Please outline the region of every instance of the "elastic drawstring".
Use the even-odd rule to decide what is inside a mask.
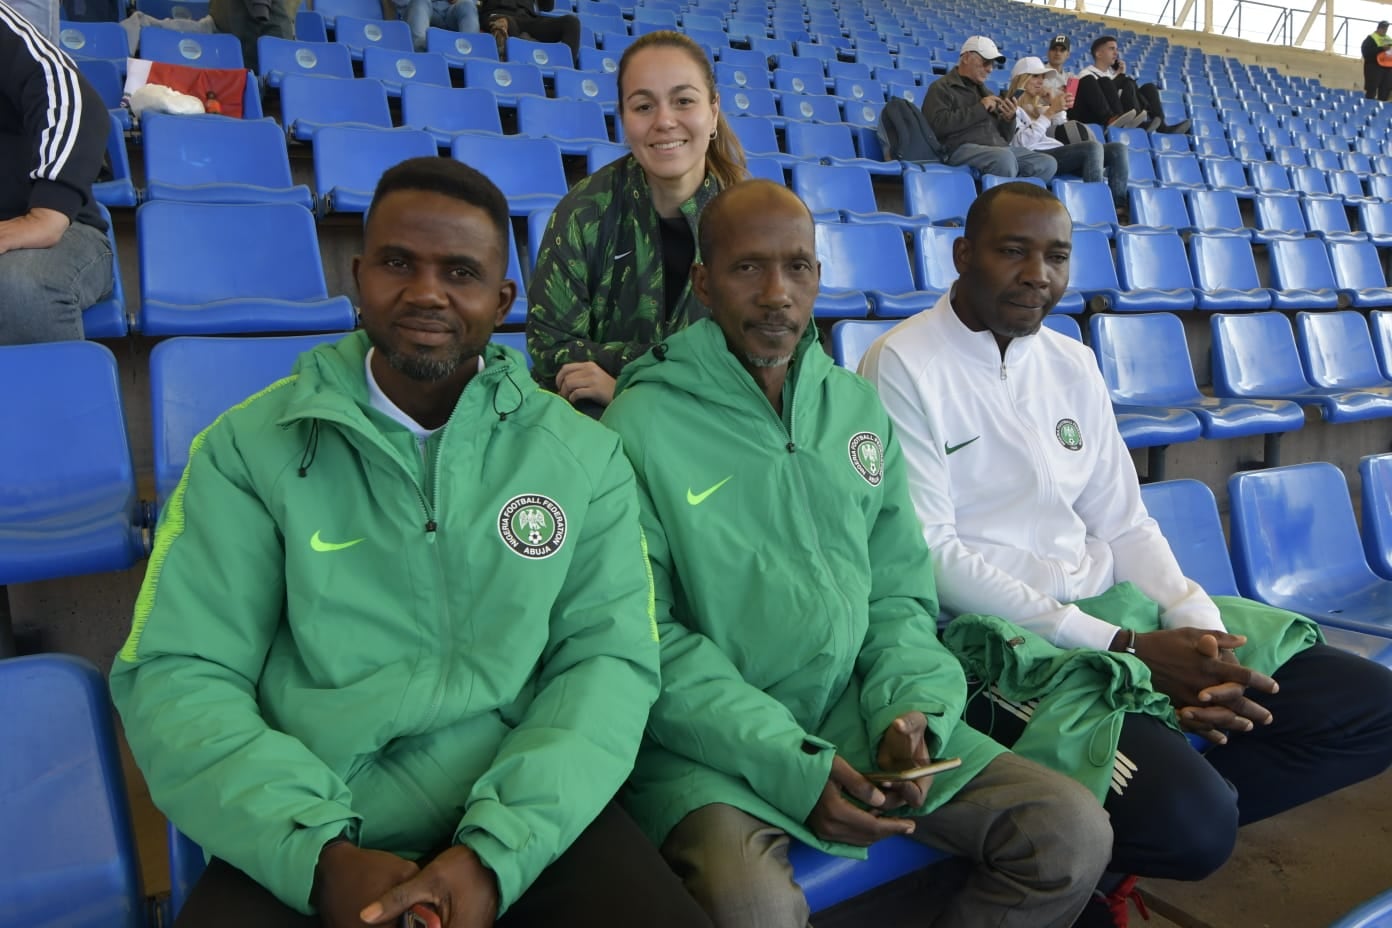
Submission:
[[[667,348],[665,343],[659,343],[652,348],[653,355],[659,362],[666,361]]]
[[[502,385],[501,381],[496,385],[492,399],[492,406],[500,421],[505,421],[509,414],[517,411],[523,403],[523,393],[512,377],[511,370],[506,370],[504,376],[517,394],[516,403],[511,409],[503,410],[499,409],[499,392]]]
[[[317,448],[319,440],[319,423],[318,419],[311,419],[310,432],[304,449],[298,470],[298,476],[302,478],[306,477],[308,469],[313,463],[317,454]]]

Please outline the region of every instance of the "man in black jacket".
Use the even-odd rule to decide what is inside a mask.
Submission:
[[[82,311],[111,292],[112,262],[104,221],[93,198],[91,186],[101,168],[111,119],[98,93],[82,78],[72,60],[6,3],[0,1],[0,166],[0,302],[0,344],[18,344],[83,338]]]
[[[529,38],[542,42],[562,42],[570,47],[575,64],[579,62],[580,21],[575,15],[545,16],[538,15],[538,11],[549,12],[554,9],[555,0],[536,0],[535,9],[531,0],[482,0],[480,18],[494,36],[500,57],[505,59],[505,44],[507,37]]]
[[[1364,39],[1361,49],[1365,82],[1365,97],[1386,102],[1392,94],[1392,67],[1383,67],[1378,60],[1378,55],[1385,48],[1392,45],[1392,38],[1387,33],[1389,26],[1388,21],[1380,21],[1374,31]]]

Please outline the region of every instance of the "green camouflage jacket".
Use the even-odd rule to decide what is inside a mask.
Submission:
[[[593,361],[616,378],[626,364],[646,352],[650,346],[708,314],[687,284],[673,313],[665,311],[661,233],[644,172],[630,154],[578,182],[558,205],[549,223],[528,290],[527,346],[534,362],[533,376],[545,387],[553,390],[556,373],[566,362]],[[680,207],[694,234],[699,213],[719,190],[714,178],[709,174],[695,195]]]

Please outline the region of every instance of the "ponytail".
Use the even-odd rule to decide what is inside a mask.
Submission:
[[[717,113],[716,130],[716,138],[710,141],[706,156],[707,171],[716,181],[718,188],[723,189],[749,177],[745,154],[738,138],[731,129],[722,111]]]

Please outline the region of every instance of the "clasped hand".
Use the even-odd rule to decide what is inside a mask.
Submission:
[[[491,928],[496,920],[498,903],[496,879],[471,849],[463,846],[450,847],[423,867],[385,851],[362,849],[346,842],[328,846],[321,854],[316,874],[315,901],[325,928],[363,928],[368,925],[391,925],[413,905],[420,903],[430,904],[438,911],[444,928]]]
[[[1217,744],[1227,742],[1225,731],[1246,732],[1272,721],[1271,712],[1245,694],[1249,689],[1268,694],[1277,693],[1278,685],[1272,678],[1242,665],[1233,652],[1247,642],[1245,637],[1217,631],[1191,628],[1175,628],[1141,634],[1136,637],[1136,655],[1150,668],[1154,689],[1168,695],[1177,710],[1181,727]]]

